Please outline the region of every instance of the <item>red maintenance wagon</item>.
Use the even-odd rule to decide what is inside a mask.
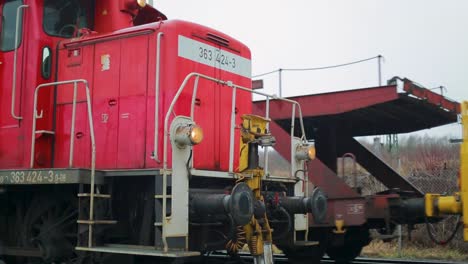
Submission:
[[[456,122],[460,111],[460,104],[450,100],[407,79],[395,77],[385,86],[301,96],[290,98],[297,101],[302,105],[304,126],[308,138],[314,140],[318,159],[308,162],[307,166],[310,183],[324,190],[328,198],[327,223],[309,222],[314,239],[320,241],[322,246],[303,253],[304,255],[321,256],[325,253],[337,260],[348,261],[358,256],[362,248],[370,242],[369,229],[379,230],[382,239],[392,239],[396,224],[412,225],[425,222],[423,193],[384,161],[355,139],[355,137],[407,133],[435,127]],[[386,187],[387,191],[366,196],[361,195],[359,181],[355,179],[350,187],[343,179],[343,172],[338,170],[339,158],[349,158],[361,166]],[[289,131],[290,123],[286,106],[280,102],[271,102],[268,107],[272,114],[270,128],[280,142],[288,142],[280,139],[287,138]],[[290,161],[289,151],[290,145],[282,143],[274,146],[280,155]],[[266,109],[266,101],[254,102],[254,112],[260,114]]]

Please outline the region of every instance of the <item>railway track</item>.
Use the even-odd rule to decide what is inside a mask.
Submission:
[[[391,259],[371,258],[367,258],[361,257],[354,260],[351,264],[466,264],[466,262],[457,262],[434,260],[424,260],[402,259]],[[240,261],[236,262],[235,260],[229,260],[229,256],[221,253],[212,253],[208,258],[207,264],[228,263],[232,264],[237,263],[243,263],[248,264],[253,263],[253,259],[250,255],[244,254],[240,254]],[[276,264],[285,264],[289,263],[287,258],[283,255],[279,254],[276,255],[274,260]],[[321,261],[322,264],[329,263],[335,263],[335,261],[326,256]]]
[[[363,264],[367,263],[378,264],[461,264],[465,263],[466,264],[465,262],[452,262],[436,260],[420,260],[398,259],[390,259],[370,258],[357,258],[356,260],[351,263],[356,264]],[[334,263],[334,261],[327,257],[323,258],[321,263]]]

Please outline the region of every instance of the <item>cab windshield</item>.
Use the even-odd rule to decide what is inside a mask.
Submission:
[[[49,35],[66,38],[73,37],[79,28],[87,28],[92,29],[92,24],[94,13],[92,0],[44,0],[43,27],[45,32]]]

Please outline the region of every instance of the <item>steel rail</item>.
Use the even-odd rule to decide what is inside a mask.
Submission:
[[[394,259],[378,258],[358,257],[353,261],[349,263],[354,264],[467,264],[464,262],[449,261],[433,260],[425,260],[403,259]],[[224,253],[219,253],[217,252],[205,257],[207,259],[207,263],[211,264],[220,263],[225,263],[230,256]],[[274,262],[277,264],[285,263],[289,263],[288,259],[285,255],[281,254],[274,254]],[[239,254],[240,259],[245,263],[253,263],[253,259],[251,255],[246,253],[242,253],[244,254]],[[321,263],[335,263],[335,261],[328,256],[324,256],[321,261]]]

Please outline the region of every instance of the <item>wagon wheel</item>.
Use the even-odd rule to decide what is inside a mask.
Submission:
[[[284,249],[283,251],[288,258],[290,264],[317,264],[321,263],[321,260],[325,252],[324,251],[323,247],[322,247],[318,245],[316,246],[312,246],[302,247],[291,249]]]
[[[355,258],[359,256],[361,252],[364,245],[358,244],[354,244],[350,243],[342,246],[336,247],[331,247],[327,248],[327,254],[328,254],[330,258],[334,259],[336,263],[340,264],[351,263]]]
[[[77,226],[76,222],[78,215],[76,199],[70,198],[47,196],[39,196],[33,200],[25,217],[22,238],[22,242],[24,246],[33,247],[37,248],[41,251],[43,261],[47,263],[59,261],[64,262],[75,262],[81,263],[83,257],[76,254],[74,248],[76,244],[77,236]]]
[[[351,263],[355,258],[359,256],[364,246],[366,246],[370,241],[370,234],[368,229],[362,228],[355,229],[351,229],[346,232],[344,239],[344,243],[338,246],[331,245],[327,247],[326,252],[330,258],[334,259],[336,263],[340,264]]]

